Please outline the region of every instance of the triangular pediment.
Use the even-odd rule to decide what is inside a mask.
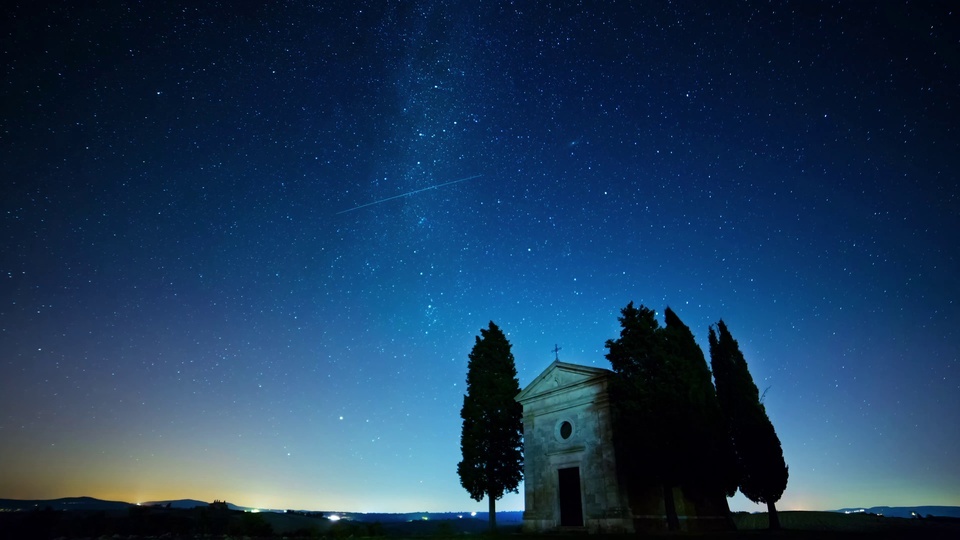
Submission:
[[[537,377],[514,398],[521,403],[540,396],[594,383],[606,378],[611,372],[605,369],[569,363],[554,361]]]

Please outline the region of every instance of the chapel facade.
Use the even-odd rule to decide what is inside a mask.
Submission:
[[[561,362],[554,362],[517,395],[516,399],[523,407],[524,449],[524,531],[543,532],[582,530],[589,532],[629,532],[665,528],[665,516],[662,487],[628,485],[617,461],[630,458],[616,454],[613,438],[613,420],[608,388],[612,372],[606,369]],[[688,499],[678,487],[674,495],[682,530],[723,529],[728,517],[720,500],[696,501]],[[643,437],[642,432],[630,436]]]

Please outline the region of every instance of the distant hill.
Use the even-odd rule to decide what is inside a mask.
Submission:
[[[73,497],[49,500],[32,500],[0,499],[0,511],[21,511],[42,510],[48,507],[56,511],[76,510],[93,511],[124,510],[136,504],[127,502],[109,501],[88,497]],[[367,523],[402,523],[418,521],[466,520],[474,519],[486,523],[488,512],[423,512],[401,513],[368,513],[321,511],[326,517],[335,516],[344,520]],[[143,502],[141,506],[168,506],[177,509],[189,509],[209,506],[208,502],[192,499],[181,499]],[[501,525],[521,524],[523,511],[503,511],[497,513],[497,522]],[[232,510],[247,511],[254,509],[235,505],[228,502],[226,506]],[[262,512],[286,512],[282,509],[258,509]],[[318,511],[310,510],[303,512],[316,513]]]
[[[184,509],[191,509],[197,507],[209,506],[210,503],[198,500],[190,499],[181,499],[178,500],[151,501],[140,503],[143,506],[160,506],[165,507],[169,505],[171,508]]]
[[[169,504],[171,508],[182,509],[190,509],[198,507],[206,507],[211,504],[208,502],[191,499],[181,499],[179,500],[152,501],[140,503],[143,506],[161,506],[165,507]],[[251,509],[250,508],[238,506],[228,502],[227,507],[232,510],[246,511]]]
[[[76,510],[122,510],[134,505],[126,502],[101,500],[90,497],[68,497],[49,500],[32,500],[0,499],[0,510],[11,511],[17,511],[42,510],[48,508],[59,511]]]
[[[136,505],[128,502],[103,500],[90,497],[67,497],[57,499],[39,500],[0,499],[0,511],[25,511],[50,509],[58,511],[100,511],[123,510]],[[326,517],[336,516],[341,519],[352,521],[370,523],[378,522],[383,524],[419,521],[463,520],[475,520],[486,522],[489,515],[485,512],[422,512],[400,513],[367,513],[322,511]],[[833,513],[854,514],[870,514],[902,518],[925,518],[929,516],[960,519],[960,506],[927,506],[892,506],[850,507],[829,511]],[[155,501],[140,503],[144,506],[168,506],[178,509],[189,509],[208,506],[208,502],[191,499]],[[504,511],[496,513],[498,524],[509,525],[522,523],[523,511]],[[253,509],[226,503],[231,510],[246,511]],[[285,512],[281,509],[259,509],[263,511]]]
[[[19,511],[42,510],[48,508],[58,511],[100,511],[123,510],[136,505],[128,502],[102,500],[90,497],[69,497],[65,498],[46,500],[34,500],[0,499],[0,511]],[[144,506],[165,506],[169,503],[171,508],[188,509],[210,506],[207,502],[189,499],[180,499],[182,500],[154,501],[140,504]],[[245,511],[250,509],[227,502],[227,507],[233,510]]]
[[[960,518],[960,507],[956,506],[919,506],[903,507],[876,506],[872,507],[860,507],[844,508],[833,511],[846,514],[863,513],[881,515],[888,517],[895,517],[908,518],[919,517],[926,518],[927,516]]]

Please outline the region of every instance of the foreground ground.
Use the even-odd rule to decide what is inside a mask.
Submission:
[[[190,510],[138,509],[125,512],[79,512],[41,511],[0,513],[0,540],[108,539],[112,540],[158,538],[166,540],[186,539],[265,538],[325,538],[329,540],[370,539],[443,539],[488,538],[485,522],[473,519],[422,521],[391,523],[331,521],[313,516],[265,513],[257,514],[201,508]],[[585,535],[573,532],[562,534],[523,534],[517,526],[502,527],[497,538],[515,540],[567,539],[580,536],[594,540],[624,540],[638,537],[716,539],[850,540],[869,539],[960,539],[960,520],[947,518],[907,519],[861,514],[848,515],[824,512],[782,512],[781,519],[784,531],[768,531],[766,514],[739,514],[735,516],[738,531],[702,533],[647,532],[633,535]]]

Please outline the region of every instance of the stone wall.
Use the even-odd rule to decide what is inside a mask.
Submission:
[[[594,532],[626,532],[632,530],[632,521],[626,513],[625,495],[617,479],[616,461],[613,450],[610,409],[607,393],[607,370],[554,362],[545,372],[527,387],[518,397],[524,408],[525,500],[524,526],[527,531],[552,531],[562,528],[559,469],[579,468],[580,489],[579,498],[582,514],[582,524],[578,527]]]

